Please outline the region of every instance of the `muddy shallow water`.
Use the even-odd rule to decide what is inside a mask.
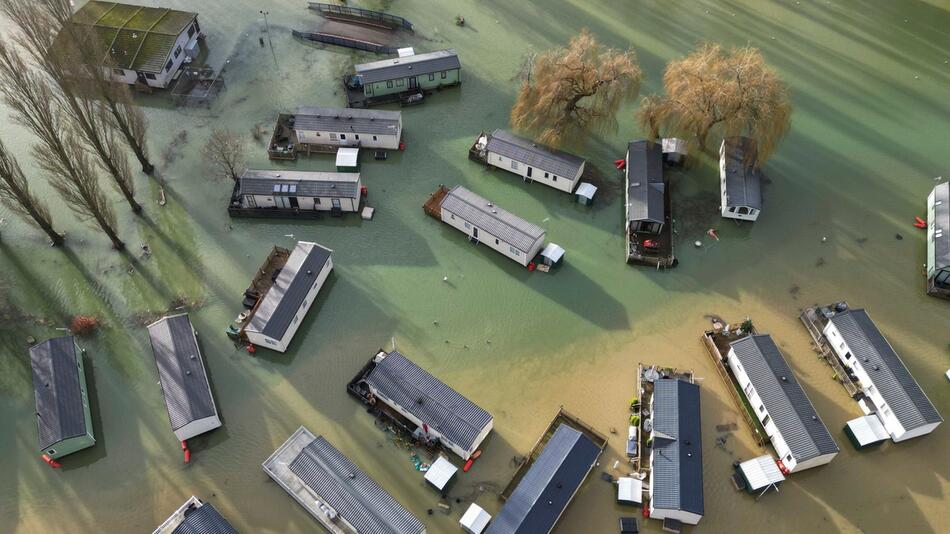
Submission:
[[[473,499],[494,514],[501,505],[495,495],[514,472],[512,458],[528,451],[560,404],[600,430],[624,429],[638,361],[692,368],[701,379],[706,515],[697,530],[748,532],[937,532],[949,522],[950,460],[947,425],[926,437],[868,452],[854,452],[840,429],[860,411],[814,355],[797,316],[800,306],[843,299],[868,309],[944,417],[950,414],[950,392],[943,373],[950,365],[950,304],[923,295],[924,234],[911,226],[937,176],[950,177],[946,142],[950,95],[950,3],[934,1],[872,2],[490,2],[402,0],[386,3],[418,28],[405,42],[423,51],[455,47],[463,62],[463,85],[402,111],[408,150],[384,162],[364,161],[362,171],[377,217],[297,222],[229,219],[225,209],[231,184],[214,180],[199,152],[212,127],[228,127],[247,137],[249,166],[273,166],[250,130],[299,105],[344,105],[338,79],[352,64],[374,56],[292,40],[289,29],[312,29],[320,23],[303,2],[167,0],[162,5],[199,11],[213,65],[227,64],[227,91],[209,108],[175,109],[164,95],[142,96],[150,121],[150,144],[169,202],[160,208],[156,181],[139,176],[136,184],[147,215],[136,221],[110,190],[132,258],[109,251],[105,238],[82,226],[43,183],[27,154],[32,138],[9,121],[0,135],[17,153],[70,239],[65,251],[46,248],[42,235],[0,210],[0,347],[0,524],[16,532],[143,532],[154,528],[191,494],[210,501],[242,532],[305,532],[320,527],[261,471],[260,463],[301,424],[324,435],[436,532],[455,532],[465,505]],[[759,46],[792,87],[795,110],[791,132],[767,167],[766,206],[758,223],[739,225],[718,218],[715,164],[708,161],[673,178],[679,267],[666,273],[624,265],[619,180],[610,165],[639,134],[630,104],[621,111],[620,131],[571,148],[601,170],[607,182],[593,208],[580,207],[563,193],[482,168],[465,157],[479,131],[505,126],[517,86],[513,79],[526,53],[561,44],[584,26],[610,46],[635,48],[646,75],[643,94],[657,89],[664,63],[704,39]],[[774,335],[843,451],[831,465],[795,475],[776,493],[757,502],[734,491],[728,479],[733,461],[759,453],[698,340],[710,313],[735,321],[751,316],[760,330]],[[464,500],[445,515],[409,459],[345,393],[344,385],[373,353],[394,340],[401,351],[495,415],[495,430],[475,468],[454,486],[449,497]],[[84,341],[98,445],[64,460],[64,469],[52,471],[38,459],[25,339],[51,337],[76,313],[97,315],[106,328]],[[334,249],[335,271],[286,354],[237,351],[223,333],[240,308],[241,293],[274,243],[287,247],[296,239],[315,240]],[[193,313],[224,427],[193,442],[193,463],[184,466],[165,412],[143,323],[182,304]],[[527,271],[425,215],[420,206],[437,185],[460,183],[546,229],[549,238],[567,249],[567,263],[552,276]],[[623,437],[612,435],[608,453],[563,517],[555,532],[616,532],[617,517],[637,513],[614,504],[613,487],[598,478],[623,452]],[[319,155],[284,167],[332,170],[332,158]],[[274,51],[259,46],[261,9],[267,9]],[[740,423],[718,448],[716,424]],[[720,233],[718,243],[703,234],[713,225]],[[143,242],[153,253],[141,258]]]

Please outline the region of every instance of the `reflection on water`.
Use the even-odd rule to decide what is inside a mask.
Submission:
[[[455,532],[465,501],[476,499],[492,513],[500,506],[493,494],[513,472],[512,457],[526,453],[560,404],[603,431],[624,426],[638,361],[691,368],[701,380],[707,514],[700,528],[710,532],[939,531],[950,519],[946,500],[950,463],[945,426],[926,437],[863,454],[846,447],[830,466],[800,474],[756,504],[727,481],[734,460],[759,454],[698,342],[708,314],[752,318],[781,345],[814,404],[841,444],[843,423],[860,413],[812,352],[797,317],[800,306],[842,299],[868,308],[939,409],[950,415],[950,395],[942,373],[950,366],[948,304],[923,296],[924,234],[911,227],[937,175],[949,176],[946,147],[950,77],[947,4],[914,0],[855,4],[738,2],[640,3],[548,1],[531,3],[404,0],[385,3],[417,26],[408,44],[424,51],[454,46],[465,64],[464,84],[403,111],[408,150],[383,162],[365,161],[363,176],[377,211],[375,220],[332,219],[302,223],[227,219],[228,183],[213,180],[199,152],[212,127],[227,127],[248,136],[250,166],[271,165],[249,130],[298,105],[342,105],[338,76],[366,55],[294,41],[289,31],[317,24],[300,2],[166,0],[163,5],[199,10],[215,66],[228,61],[227,90],[210,109],[174,110],[160,94],[141,98],[149,108],[151,153],[163,155],[168,206],[158,206],[158,187],[140,176],[137,190],[148,215],[136,221],[119,205],[121,230],[133,256],[111,253],[104,239],[74,221],[50,194],[53,214],[70,235],[69,253],[45,248],[42,237],[3,211],[0,281],[10,301],[0,301],[2,353],[0,461],[0,522],[19,532],[148,531],[193,493],[210,501],[243,532],[305,532],[316,528],[312,519],[264,476],[258,464],[301,423],[327,437],[430,526],[430,532]],[[643,92],[657,90],[664,62],[705,39],[759,46],[792,86],[795,109],[792,131],[767,168],[766,206],[757,224],[739,226],[716,217],[717,181],[713,162],[674,177],[680,267],[664,273],[624,265],[620,197],[587,209],[571,203],[570,197],[467,161],[466,152],[477,132],[505,125],[517,85],[511,81],[525,54],[564,42],[584,25],[612,47],[635,47],[648,78]],[[493,413],[496,431],[486,443],[484,457],[451,491],[452,512],[445,516],[409,459],[345,393],[344,385],[372,353],[395,338],[400,350]],[[98,315],[107,327],[94,339],[84,341],[96,400],[98,446],[65,459],[63,471],[52,471],[37,458],[26,354],[27,336],[49,337],[75,313]],[[335,249],[336,279],[305,322],[289,353],[248,355],[228,342],[223,329],[240,309],[241,292],[272,244],[290,245],[289,233]],[[194,442],[193,462],[185,466],[167,421],[143,321],[183,304],[191,305],[225,427]],[[439,184],[461,183],[546,229],[550,238],[567,249],[567,264],[553,275],[529,273],[424,215],[420,205]],[[617,516],[637,513],[614,504],[613,488],[598,477],[622,455],[622,437],[612,436],[609,452],[562,520],[557,532],[615,532]],[[638,134],[628,105],[618,133],[571,150],[585,155],[617,187],[611,163]],[[31,139],[11,125],[2,134],[42,193],[49,193],[27,155]],[[275,55],[258,44],[261,8],[268,10]],[[286,166],[329,171],[331,158],[313,157]],[[740,422],[739,430],[724,435],[715,425]],[[704,235],[716,225],[721,242]],[[48,318],[46,327],[21,314]],[[153,253],[141,258],[143,242]],[[452,23],[462,13],[466,27]]]

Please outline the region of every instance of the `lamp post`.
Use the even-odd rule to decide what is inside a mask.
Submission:
[[[260,10],[259,13],[263,16],[264,20],[265,27],[265,31],[267,34],[268,42],[270,47],[276,64],[276,54],[274,50],[268,24],[267,17],[269,11],[264,10]]]

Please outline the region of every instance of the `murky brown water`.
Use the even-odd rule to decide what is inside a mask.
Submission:
[[[694,368],[702,383],[706,510],[700,529],[707,532],[941,532],[949,522],[950,456],[946,424],[930,436],[862,454],[851,449],[840,428],[860,412],[813,354],[796,314],[801,306],[840,299],[868,308],[944,416],[950,414],[950,389],[942,375],[950,365],[950,307],[923,294],[924,234],[910,227],[937,175],[950,176],[947,146],[950,93],[950,3],[918,0],[865,2],[491,2],[399,0],[390,9],[417,24],[416,49],[457,48],[464,64],[464,85],[403,112],[409,150],[383,163],[367,162],[362,170],[378,215],[371,223],[350,219],[300,223],[229,220],[224,209],[230,186],[210,179],[198,152],[213,124],[245,132],[298,105],[343,105],[337,78],[358,55],[293,41],[288,30],[317,26],[302,2],[166,1],[164,5],[198,10],[215,65],[229,58],[228,91],[210,110],[173,110],[161,96],[148,97],[152,151],[168,184],[169,205],[157,206],[157,187],[142,176],[137,182],[148,216],[135,222],[115,197],[124,237],[133,248],[146,241],[155,253],[127,275],[128,261],[109,251],[104,238],[82,227],[51,197],[59,225],[71,232],[67,251],[46,249],[41,236],[4,212],[0,258],[3,314],[21,311],[53,320],[47,328],[13,314],[0,323],[0,422],[0,530],[19,532],[148,532],[191,494],[211,501],[242,532],[305,532],[317,524],[261,471],[259,465],[300,423],[327,437],[437,532],[455,532],[462,507],[427,517],[437,500],[409,461],[344,392],[344,384],[378,348],[395,337],[400,350],[493,413],[496,429],[475,469],[451,493],[497,512],[493,489],[503,487],[513,470],[510,459],[528,450],[560,404],[601,430],[624,427],[638,361]],[[680,224],[680,268],[663,274],[623,264],[622,210],[617,195],[588,211],[564,196],[482,168],[466,159],[466,150],[479,130],[504,126],[516,88],[512,80],[524,53],[561,44],[585,25],[612,47],[634,46],[647,75],[644,93],[657,88],[664,63],[705,39],[759,46],[792,86],[796,109],[790,134],[769,166],[765,213],[755,225],[736,226],[716,216],[717,180],[711,164],[676,178],[674,203]],[[731,462],[758,453],[698,340],[711,312],[733,320],[749,316],[781,345],[843,451],[830,466],[799,474],[758,504],[731,489]],[[99,445],[66,459],[64,470],[52,471],[37,458],[25,339],[50,337],[74,312],[99,315],[108,327],[86,346]],[[233,351],[222,330],[240,308],[240,293],[273,244],[290,245],[289,234],[333,247],[337,270],[287,355]],[[201,304],[191,318],[198,329],[225,427],[195,442],[193,463],[184,466],[167,421],[142,320],[181,298]],[[461,183],[545,228],[568,251],[567,263],[554,277],[529,273],[422,214],[421,203],[439,183]],[[631,513],[614,503],[613,488],[598,477],[623,451],[620,435],[565,515],[556,532],[616,532],[617,517]],[[616,134],[575,149],[609,175],[627,140],[638,136],[630,105]],[[0,133],[30,171],[29,136],[9,124]],[[258,46],[260,8],[269,9],[275,54]],[[249,137],[251,166],[269,165],[264,150]],[[719,449],[715,425],[741,423]],[[332,161],[318,157],[295,164],[300,169],[330,169]],[[709,226],[719,227],[720,243],[702,235]],[[455,15],[465,15],[466,28],[453,26]]]

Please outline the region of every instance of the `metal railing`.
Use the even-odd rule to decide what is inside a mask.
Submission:
[[[322,3],[310,2],[308,8],[317,11],[322,15],[328,18],[334,18],[347,20],[376,26],[380,26],[391,29],[403,28],[414,33],[414,28],[411,22],[402,17],[397,16],[386,13],[353,7]]]
[[[319,32],[304,32],[292,30],[293,37],[334,45],[373,52],[381,54],[393,54],[397,52],[397,48],[387,46],[376,43]]]

